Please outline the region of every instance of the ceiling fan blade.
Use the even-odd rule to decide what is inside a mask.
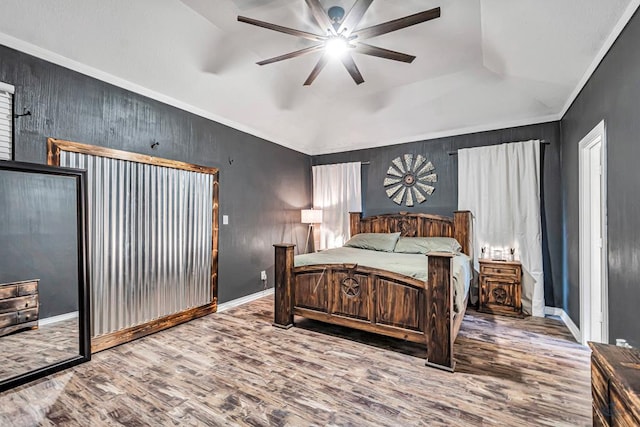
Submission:
[[[344,36],[348,37],[354,32],[355,28],[358,24],[368,9],[371,4],[372,4],[373,0],[358,0],[354,5],[346,16],[343,20],[337,32],[339,34],[344,31]]]
[[[319,1],[320,0],[305,0],[310,9],[316,21],[320,27],[323,31],[327,31],[333,35],[337,34],[335,29],[327,13],[323,8]]]
[[[373,46],[363,43],[356,43],[355,51],[359,53],[382,58],[392,60],[410,63],[417,57],[410,55],[386,49]]]
[[[286,27],[242,16],[237,16],[237,21],[276,31],[295,36],[315,41],[324,41],[326,37]]]
[[[328,61],[328,57],[327,53],[324,53],[320,58],[316,64],[314,68],[306,80],[303,85],[306,86],[311,85],[316,78],[325,66]]]
[[[388,33],[417,24],[440,17],[440,8],[439,7],[387,22],[359,30],[354,32],[353,35],[357,35],[359,39],[366,39]]]
[[[351,76],[357,85],[358,85],[364,82],[364,80],[353,58],[350,54],[345,54],[341,59],[344,65]]]
[[[320,44],[289,53],[268,59],[257,62],[258,65],[265,65],[280,61],[297,57],[312,53],[324,49],[324,45]]]

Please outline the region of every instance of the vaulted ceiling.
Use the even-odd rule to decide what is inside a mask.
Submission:
[[[339,61],[330,61],[311,87],[302,85],[321,54],[309,55],[264,66],[254,64],[258,61],[309,46],[311,41],[237,22],[238,14],[310,32],[319,31],[304,0],[2,0],[0,19],[0,44],[5,44],[168,103],[307,154],[318,154],[378,146],[559,119],[640,2],[640,0],[375,0],[360,23],[359,29],[436,7],[442,8],[440,18],[368,40],[371,44],[417,56],[412,64],[353,54],[366,83],[357,86]],[[355,0],[320,0],[325,9],[337,5],[349,11]]]

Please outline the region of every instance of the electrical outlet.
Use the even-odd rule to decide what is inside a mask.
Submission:
[[[266,281],[267,279],[267,275],[266,271],[262,270],[264,271],[261,271],[260,276],[262,281]]]

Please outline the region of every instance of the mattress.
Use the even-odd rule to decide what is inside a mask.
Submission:
[[[294,258],[294,267],[323,264],[354,264],[388,271],[425,281],[428,277],[428,264],[425,254],[412,254],[385,252],[348,247],[341,247],[314,253],[299,255]],[[459,308],[463,307],[464,301],[468,293],[472,276],[471,259],[466,254],[454,254],[453,263],[454,312],[459,312]]]

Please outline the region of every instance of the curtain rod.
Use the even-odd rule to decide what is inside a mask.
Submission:
[[[449,151],[446,153],[450,156],[458,155],[458,150],[454,150],[456,151]],[[544,140],[540,140],[541,144],[545,145],[549,145],[552,144],[548,141]],[[475,148],[474,146],[473,148]]]

